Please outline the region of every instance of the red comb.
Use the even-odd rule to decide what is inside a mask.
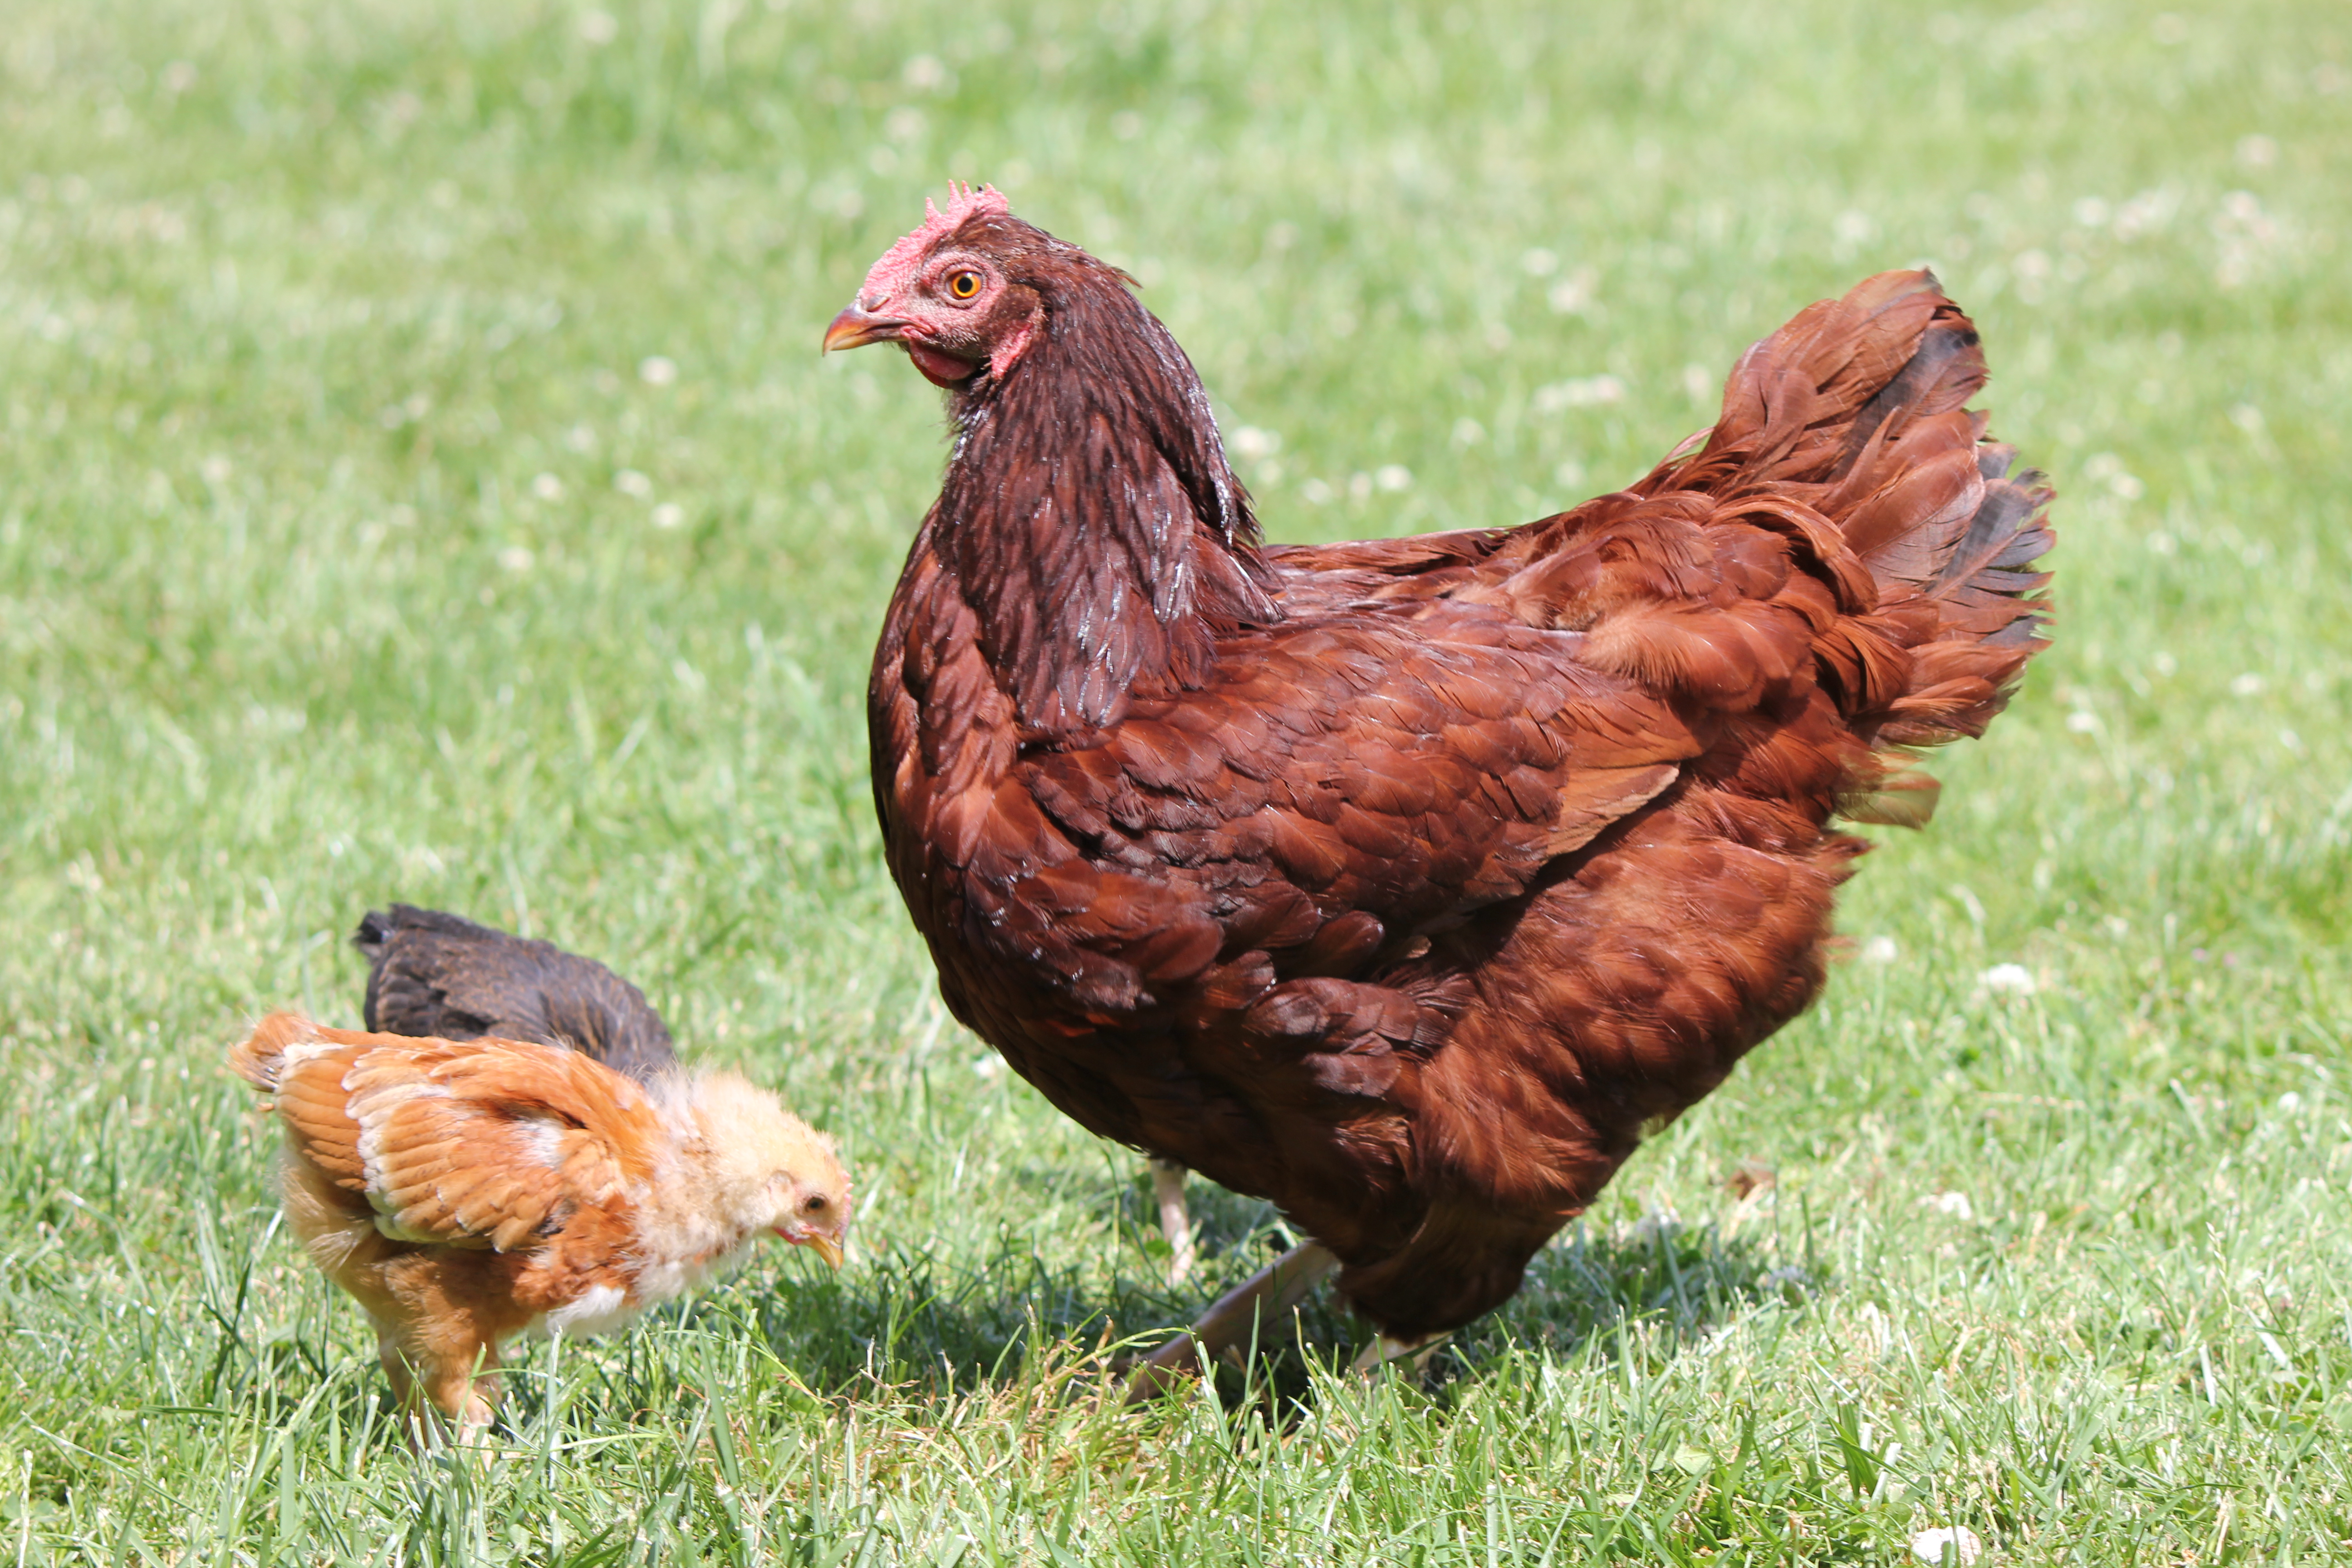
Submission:
[[[923,224],[896,243],[876,264],[871,275],[880,275],[911,264],[936,241],[948,236],[970,217],[985,214],[1009,214],[1009,203],[1003,194],[987,184],[975,188],[951,180],[950,184],[950,200],[943,211],[926,197],[926,216]]]

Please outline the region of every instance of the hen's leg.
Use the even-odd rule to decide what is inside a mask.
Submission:
[[[1314,1286],[1339,1268],[1339,1258],[1319,1244],[1309,1240],[1286,1253],[1211,1306],[1191,1329],[1139,1363],[1129,1383],[1129,1400],[1142,1400],[1172,1388],[1183,1376],[1197,1373],[1206,1360],[1249,1342],[1263,1324],[1270,1325],[1296,1308]]]
[[[1360,1351],[1350,1365],[1354,1372],[1367,1375],[1391,1363],[1401,1360],[1410,1360],[1415,1376],[1424,1373],[1430,1362],[1451,1333],[1447,1331],[1408,1339],[1380,1333]]]
[[[1180,1285],[1188,1278],[1195,1260],[1194,1238],[1185,1199],[1186,1167],[1181,1163],[1154,1156],[1150,1161],[1160,1228],[1172,1251],[1168,1273],[1170,1285]]]

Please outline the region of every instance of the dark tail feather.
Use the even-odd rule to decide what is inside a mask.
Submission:
[[[677,1065],[671,1035],[639,989],[601,964],[540,941],[525,939],[444,912],[398,904],[365,914],[352,940],[371,963],[363,1011],[368,1029],[413,1037],[464,1040],[488,1036],[575,1048],[631,1077],[645,1080]]]

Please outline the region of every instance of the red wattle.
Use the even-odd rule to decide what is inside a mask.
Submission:
[[[978,368],[974,363],[931,348],[911,339],[901,339],[902,343],[914,365],[929,381],[940,387],[953,386],[970,378]]]

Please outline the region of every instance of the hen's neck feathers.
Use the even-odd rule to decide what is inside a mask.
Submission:
[[[1197,686],[1206,674],[1216,634],[1278,619],[1247,496],[1226,461],[1202,384],[1171,334],[1128,291],[1120,273],[1060,245],[1026,279],[1045,301],[1044,330],[1002,380],[987,375],[952,399],[958,435],[945,481],[916,550],[931,550],[978,620],[981,648],[1032,735],[1065,735],[1116,722],[1134,691]]]

